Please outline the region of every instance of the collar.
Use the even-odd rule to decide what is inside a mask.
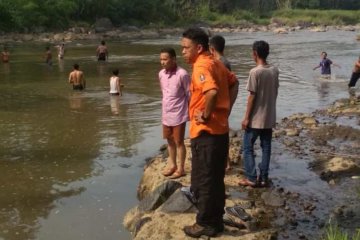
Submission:
[[[166,70],[165,68],[165,73],[169,75],[168,78],[170,78],[174,75],[176,74],[177,68],[177,64],[175,64],[173,68]]]

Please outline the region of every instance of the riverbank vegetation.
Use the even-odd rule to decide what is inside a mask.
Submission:
[[[287,24],[294,24],[302,21],[317,24],[329,25],[340,24],[357,24],[360,20],[360,1],[356,0],[251,0],[150,0],[146,1],[138,0],[44,0],[0,0],[0,32],[38,32],[46,30],[62,30],[74,26],[91,26],[100,18],[108,17],[115,26],[131,25],[140,26],[173,26],[199,22],[211,24],[268,24],[273,17]]]
[[[338,226],[330,224],[327,228],[326,231],[325,235],[323,239],[324,240],[360,240],[360,229],[355,233],[351,236],[347,235],[349,234],[341,230]]]

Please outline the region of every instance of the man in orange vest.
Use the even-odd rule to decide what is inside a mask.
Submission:
[[[190,131],[192,158],[191,185],[191,191],[197,200],[196,204],[198,211],[195,224],[183,228],[186,235],[197,238],[203,235],[212,237],[223,231],[223,218],[225,202],[225,186],[224,181],[226,162],[228,155],[229,135],[228,137],[229,128],[228,119],[232,106],[236,100],[238,87],[238,82],[235,75],[231,72],[219,61],[214,59],[209,50],[209,37],[201,28],[190,28],[183,33],[181,42],[182,52],[184,59],[187,63],[192,65],[192,76],[190,89],[191,95],[189,108],[190,122]]]

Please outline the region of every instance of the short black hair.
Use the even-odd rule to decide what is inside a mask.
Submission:
[[[323,55],[327,56],[327,52],[323,51],[322,54],[325,54]]]
[[[217,35],[213,36],[210,40],[210,46],[214,47],[214,49],[218,52],[223,53],[224,51],[225,45],[225,41],[224,37],[223,37],[220,35]]]
[[[176,53],[174,49],[170,47],[165,47],[167,48],[162,48],[160,52],[161,53],[168,53],[171,58],[176,58]]]
[[[182,36],[184,37],[182,38],[187,38],[191,40],[197,44],[199,44],[207,51],[209,48],[209,37],[205,32],[203,29],[196,27],[194,28],[190,28],[183,32]]]
[[[114,68],[112,72],[116,77],[119,73],[119,69],[117,68],[115,70]]]
[[[75,63],[73,66],[74,69],[78,70],[79,68],[79,64]]]
[[[105,45],[105,41],[103,39],[101,42],[102,45]]]
[[[269,54],[270,46],[269,48],[269,44],[265,41],[261,40],[259,41],[255,41],[253,44],[253,49],[261,59],[266,60]]]

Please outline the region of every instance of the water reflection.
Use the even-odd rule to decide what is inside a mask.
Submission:
[[[58,65],[59,71],[60,73],[64,72],[64,59],[60,58],[58,58]]]
[[[70,94],[69,99],[69,101],[70,109],[77,110],[81,109],[82,105],[82,93],[77,91],[74,91],[74,92]]]
[[[110,96],[110,104],[111,112],[115,115],[119,115],[120,105],[120,96]]]

